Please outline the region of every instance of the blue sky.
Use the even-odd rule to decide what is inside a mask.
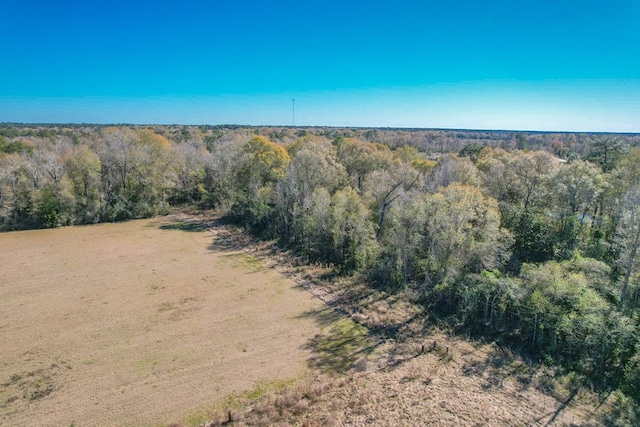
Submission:
[[[640,2],[635,0],[593,1],[474,1],[468,0],[428,1],[237,1],[56,1],[0,0],[0,50],[4,59],[0,65],[0,122],[61,122],[292,125],[292,102],[295,98],[295,125],[310,125],[640,132]]]

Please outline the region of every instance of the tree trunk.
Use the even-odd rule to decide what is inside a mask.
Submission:
[[[623,282],[618,310],[621,311],[623,307],[627,292],[628,288],[629,281],[633,270],[634,265],[634,261],[636,254],[638,246],[636,243],[638,239],[635,239],[635,241],[628,258],[625,267],[626,270]]]

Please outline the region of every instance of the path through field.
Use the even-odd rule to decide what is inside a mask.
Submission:
[[[155,425],[183,419],[186,414],[221,400],[230,393],[252,390],[257,382],[294,378],[304,375],[310,354],[303,347],[319,328],[308,314],[322,307],[320,302],[289,280],[244,253],[215,240],[211,233],[172,217],[130,222],[0,234],[0,341],[2,345],[0,364],[0,425],[68,426],[72,425]]]

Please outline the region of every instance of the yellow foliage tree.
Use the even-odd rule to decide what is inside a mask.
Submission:
[[[266,183],[274,182],[285,175],[286,169],[290,161],[290,157],[286,150],[281,146],[268,140],[267,138],[258,135],[254,137],[244,145],[243,150],[245,155],[242,167],[239,172],[239,179],[241,184],[248,185],[254,183],[260,186]]]

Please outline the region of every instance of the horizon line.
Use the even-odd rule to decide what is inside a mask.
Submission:
[[[543,130],[521,129],[477,128],[420,127],[410,126],[351,126],[329,125],[286,125],[264,124],[257,125],[249,124],[234,124],[230,123],[220,124],[210,124],[206,123],[196,124],[166,123],[138,123],[116,122],[30,122],[0,122],[0,126],[95,126],[99,127],[118,126],[183,126],[200,127],[204,126],[217,127],[236,127],[257,128],[261,127],[274,128],[306,129],[313,128],[352,129],[357,129],[361,130],[368,129],[393,130],[414,131],[454,131],[477,132],[518,133],[565,134],[606,134],[619,135],[640,136],[640,131],[633,132],[625,131],[567,130]]]

